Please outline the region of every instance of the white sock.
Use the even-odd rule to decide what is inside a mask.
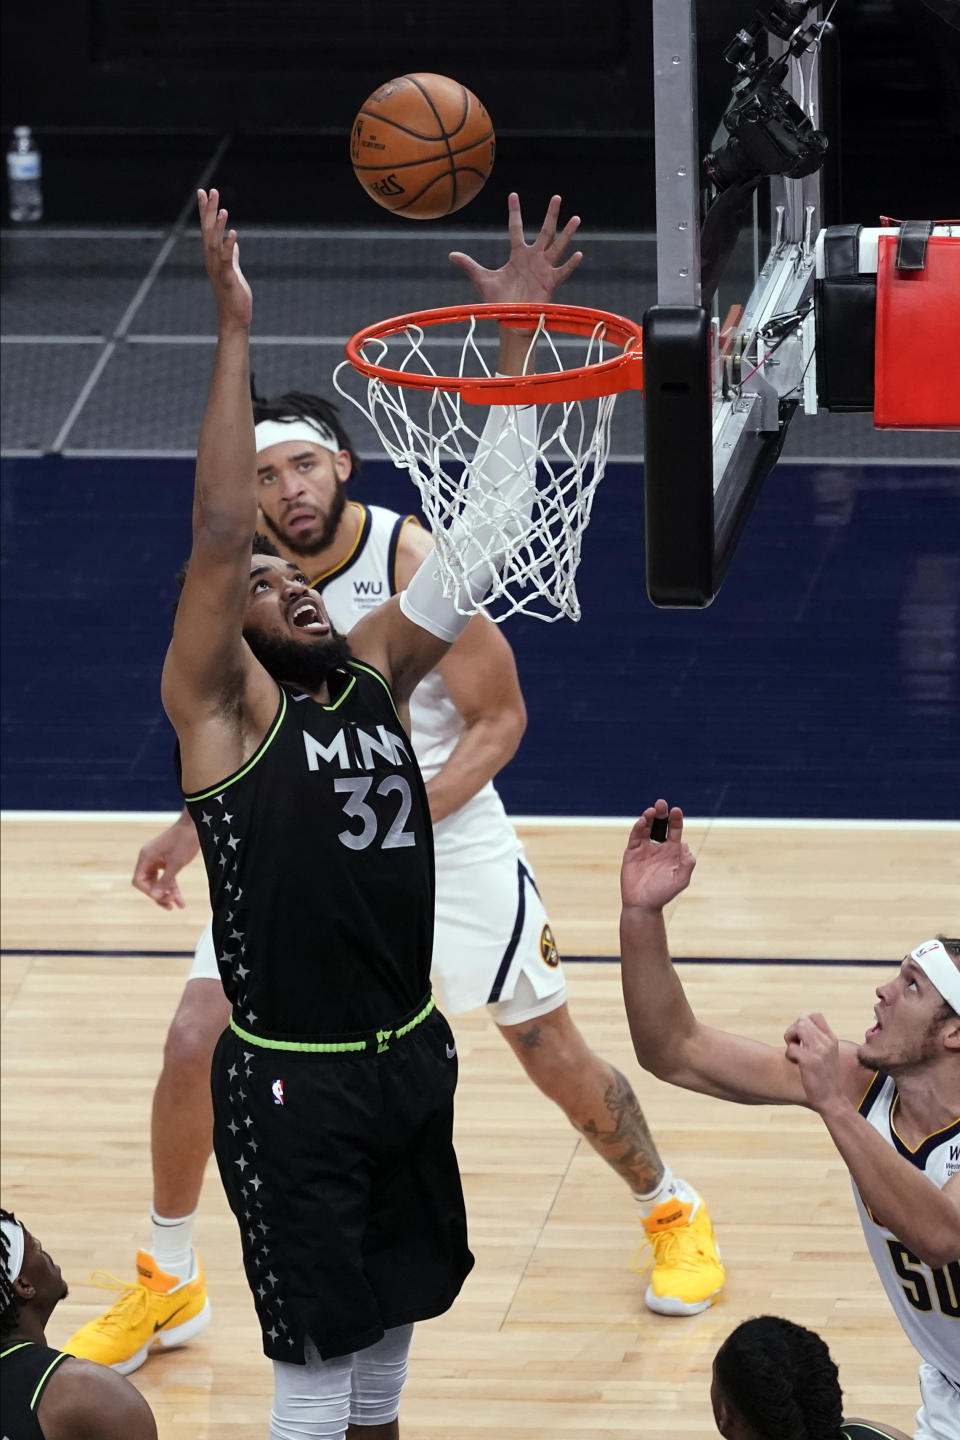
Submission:
[[[641,1213],[645,1218],[650,1216],[658,1205],[668,1199],[676,1199],[693,1205],[692,1215],[696,1210],[700,1199],[684,1179],[674,1177],[669,1167],[665,1165],[661,1179],[656,1187],[648,1193],[631,1192],[640,1208]]]
[[[151,1252],[160,1269],[169,1274],[175,1275],[182,1285],[193,1278],[196,1269],[192,1248],[193,1226],[197,1210],[185,1216],[170,1218],[151,1213],[153,1238]]]

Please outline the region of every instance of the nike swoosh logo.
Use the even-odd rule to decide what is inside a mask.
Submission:
[[[154,1324],[154,1333],[168,1326],[171,1320],[183,1310],[187,1308],[190,1302],[187,1301],[171,1314],[162,1322]]]
[[[456,1054],[456,1045],[450,1046],[449,1044],[445,1044],[446,1055],[448,1059],[452,1059]]]

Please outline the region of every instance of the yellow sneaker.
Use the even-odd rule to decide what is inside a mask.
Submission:
[[[182,1344],[200,1334],[210,1324],[210,1307],[206,1292],[202,1265],[196,1256],[196,1275],[181,1286],[177,1276],[162,1272],[149,1252],[140,1250],[136,1257],[137,1280],[131,1287],[107,1274],[104,1281],[92,1280],[100,1288],[123,1291],[116,1303],[101,1316],[80,1328],[63,1348],[68,1354],[109,1366],[125,1376],[138,1368],[146,1361],[152,1344],[169,1347]]]
[[[673,1199],[664,1200],[642,1222],[647,1233],[646,1243],[634,1258],[633,1268],[641,1274],[652,1268],[645,1299],[646,1306],[657,1313],[668,1315],[692,1315],[703,1311],[713,1304],[724,1284],[725,1272],[706,1205],[698,1196],[692,1203]],[[653,1251],[644,1265],[637,1264],[648,1248]]]

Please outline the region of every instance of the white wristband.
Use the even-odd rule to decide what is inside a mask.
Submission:
[[[424,559],[405,590],[401,592],[399,600],[401,610],[413,623],[451,645],[464,630],[473,616],[459,612],[453,599],[444,595],[435,556],[431,554]]]

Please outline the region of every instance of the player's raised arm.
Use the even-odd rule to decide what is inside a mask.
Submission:
[[[669,955],[663,911],[687,887],[695,866],[695,858],[683,838],[683,812],[660,799],[646,810],[633,827],[621,866],[621,960],[623,993],[632,1039],[639,1063],[659,1077],[685,1088],[743,1103],[807,1103],[801,1075],[782,1050],[701,1024],[692,1011]],[[847,1084],[862,1092],[866,1082],[854,1077],[860,1069],[851,1046],[844,1048],[841,1060]],[[651,837],[655,821],[666,827],[666,837],[659,843]]]
[[[194,497],[192,549],[164,672],[163,699],[171,719],[188,721],[198,707],[218,702],[231,687],[235,689],[243,670],[242,620],[249,569],[250,547],[257,515],[255,450],[248,372],[248,339],[253,297],[240,269],[236,231],[226,229],[227,212],[219,207],[218,191],[198,192],[204,262],[217,305],[218,337],[212,378],[198,446]]]
[[[461,808],[514,757],[526,727],[526,710],[512,651],[501,627],[480,614],[471,618],[459,640],[450,649],[438,667],[444,686],[464,725],[453,749],[425,785],[434,824]],[[429,533],[419,525],[405,525],[397,548],[397,588],[404,588],[434,546]]]
[[[443,595],[435,558],[428,556],[401,597],[367,616],[350,632],[351,647],[359,658],[369,659],[388,675],[397,704],[405,704],[419,680],[438,662],[471,618],[460,610],[481,604],[489,587],[478,581],[455,599]],[[496,546],[496,535],[502,530],[504,513],[512,514],[518,527],[532,506],[536,480],[537,420],[535,407],[492,406],[471,467],[470,504],[454,523],[454,543],[469,554],[472,548],[498,568],[506,556]],[[546,303],[582,258],[579,251],[563,259],[580,219],[574,216],[558,230],[561,197],[553,196],[535,242],[526,245],[519,199],[514,192],[508,200],[508,260],[497,270],[489,270],[459,251],[450,256],[471,279],[484,302],[511,301]],[[500,373],[519,373],[532,367],[530,337],[500,326]]]
[[[218,336],[211,385],[199,440],[194,494],[192,548],[163,672],[162,696],[165,709],[179,735],[187,784],[197,786],[220,779],[250,753],[267,728],[276,705],[277,686],[253,657],[243,638],[244,618],[251,586],[251,547],[257,519],[257,477],[248,362],[249,327],[252,319],[252,294],[240,268],[236,231],[227,229],[227,212],[219,206],[218,191],[198,192],[204,261],[217,306]],[[279,585],[279,577],[270,576],[270,584]]]
[[[580,264],[583,253],[578,250],[563,258],[580,224],[580,216],[573,216],[558,230],[561,196],[551,197],[539,234],[531,245],[525,243],[519,196],[513,191],[508,198],[508,260],[496,270],[487,269],[463,252],[451,252],[449,257],[470,279],[484,303],[548,303],[559,286]],[[498,370],[501,374],[519,374],[533,370],[529,334],[507,325],[501,325]]]

